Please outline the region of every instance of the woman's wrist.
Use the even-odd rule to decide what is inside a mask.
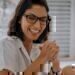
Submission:
[[[60,75],[60,70],[55,70],[52,66],[51,68],[52,74],[55,75]]]
[[[52,68],[54,72],[56,72],[60,71],[60,63],[58,58],[56,58],[56,59],[52,61]]]

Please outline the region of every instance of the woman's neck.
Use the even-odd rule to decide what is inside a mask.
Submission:
[[[28,53],[29,54],[30,54],[32,47],[32,40],[26,39],[25,40],[23,43]]]

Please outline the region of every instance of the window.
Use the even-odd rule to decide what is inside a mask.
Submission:
[[[71,29],[70,31],[71,21],[71,0],[47,0],[49,5],[50,10],[49,14],[52,16],[56,16],[56,32],[51,32],[51,36],[52,35],[54,39],[56,39],[60,47],[60,56],[68,57],[70,52],[70,33]]]
[[[11,15],[11,12],[12,14],[19,0],[0,0],[0,37],[4,36],[5,34],[6,36],[7,30],[9,19]]]
[[[49,5],[50,10],[49,14],[51,15],[49,16],[56,16],[56,32],[51,32],[50,35],[51,36],[55,39],[56,39],[60,47],[60,56],[63,56],[68,57],[70,53],[70,33],[71,35],[70,31],[71,32],[70,28],[71,24],[71,0],[47,0]],[[9,17],[14,10],[19,0],[0,0],[0,17],[1,15],[0,20],[0,37],[6,34],[8,24],[9,18]]]

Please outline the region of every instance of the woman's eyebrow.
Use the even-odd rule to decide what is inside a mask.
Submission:
[[[29,15],[33,15],[38,17],[42,17],[45,18],[49,16],[47,15],[37,16],[35,13],[31,12],[29,13],[25,13],[23,14]]]

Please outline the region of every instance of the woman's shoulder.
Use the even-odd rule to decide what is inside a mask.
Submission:
[[[3,43],[12,42],[10,43],[15,43],[17,41],[14,41],[18,38],[15,36],[5,36],[0,39],[0,44]]]
[[[0,41],[0,48],[7,48],[16,49],[17,45],[16,47],[17,44],[17,40],[16,42],[17,37],[13,36],[12,37],[10,36],[5,36],[1,38]]]
[[[18,48],[16,44],[14,39],[12,37],[8,36],[5,36],[1,38],[0,41],[0,69],[7,69],[13,72],[17,71],[18,70],[18,66],[17,62],[18,58],[18,49],[16,48]]]

